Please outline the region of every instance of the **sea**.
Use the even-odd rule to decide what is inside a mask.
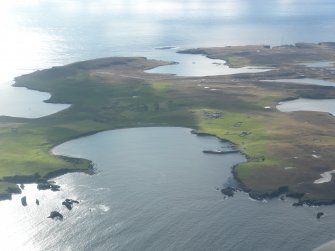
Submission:
[[[103,132],[64,143],[53,149],[54,154],[86,158],[93,161],[98,174],[90,175],[76,173],[64,175],[53,180],[62,187],[60,192],[38,191],[35,184],[26,185],[22,195],[15,195],[12,200],[0,202],[0,250],[201,250],[311,250],[335,238],[335,206],[309,207],[292,207],[292,199],[255,201],[242,192],[238,192],[233,198],[224,198],[219,189],[232,182],[231,167],[246,160],[242,154],[213,155],[203,154],[202,150],[221,149],[230,146],[213,137],[199,137],[190,133],[191,128],[151,127],[126,129]],[[6,116],[35,118],[48,115],[66,108],[69,104],[46,104],[50,94],[12,87],[14,77],[37,70],[95,58],[113,56],[144,56],[148,58],[179,62],[175,68],[157,69],[157,71],[187,76],[197,76],[235,73],[226,66],[218,67],[213,61],[202,56],[177,54],[177,50],[201,47],[265,44],[273,46],[301,42],[335,41],[335,2],[330,0],[180,0],[25,0],[5,0],[0,2],[0,63],[0,114]],[[53,221],[47,217],[55,209],[64,215],[63,221]],[[69,211],[61,203],[67,198],[80,201]],[[20,200],[23,195],[27,196],[27,206],[23,207]],[[326,213],[320,220],[315,219],[318,211]],[[260,70],[250,68],[239,71]],[[326,247],[335,250],[331,243]]]

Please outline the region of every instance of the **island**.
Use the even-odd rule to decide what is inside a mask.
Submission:
[[[335,72],[334,68],[309,67],[303,63],[309,62],[330,61],[335,62],[335,43],[327,42],[318,44],[302,43],[273,47],[266,45],[192,49],[178,52],[185,53],[202,54],[214,59],[223,59],[232,67],[256,66],[270,69],[264,72],[202,77],[181,77],[170,75],[146,73],[146,70],[170,63],[138,57],[116,57],[96,59],[38,71],[15,78],[15,86],[24,87],[31,89],[51,93],[51,98],[46,102],[72,104],[68,109],[42,118],[32,119],[8,117],[4,116],[0,117],[0,199],[10,199],[13,192],[20,193],[17,184],[30,183],[48,184],[48,179],[70,172],[82,171],[89,172],[92,168],[92,163],[88,160],[51,155],[50,149],[66,141],[105,130],[134,127],[157,126],[179,126],[192,128],[198,136],[205,135],[212,135],[231,142],[246,156],[248,161],[233,167],[234,178],[239,181],[241,189],[249,193],[251,197],[259,199],[285,194],[299,199],[299,204],[329,204],[335,202],[335,181],[317,183],[313,181],[320,179],[320,174],[334,170],[335,134],[335,118],[330,114],[322,112],[281,112],[276,109],[277,102],[299,98],[328,99],[335,98],[335,88],[330,86],[319,86],[296,83],[261,81],[294,78],[313,78],[322,80],[335,81]]]

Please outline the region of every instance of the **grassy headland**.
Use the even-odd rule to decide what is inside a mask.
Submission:
[[[104,130],[129,127],[152,126],[182,126],[194,128],[200,131],[210,133],[233,142],[248,156],[249,161],[236,167],[235,174],[245,187],[255,192],[270,193],[285,185],[291,192],[303,193],[305,199],[328,200],[335,200],[335,181],[317,185],[313,183],[324,171],[333,170],[335,143],[335,118],[326,113],[310,112],[280,113],[275,108],[276,103],[281,100],[301,97],[324,98],[335,98],[335,88],[297,84],[259,82],[260,79],[292,78],[302,76],[334,80],[334,75],[331,70],[305,67],[296,63],[311,61],[324,61],[335,60],[335,46],[329,42],[318,45],[304,45],[269,48],[260,46],[231,47],[189,50],[190,53],[204,53],[210,57],[226,59],[235,66],[243,66],[247,64],[276,67],[271,71],[263,73],[195,78],[185,78],[155,74],[146,74],[144,70],[166,63],[142,58],[103,58],[39,71],[16,78],[15,86],[23,86],[36,90],[49,92],[53,95],[48,102],[73,104],[70,108],[55,114],[37,119],[24,119],[5,117],[0,117],[0,193],[9,193],[13,182],[18,182],[7,177],[19,176],[32,177],[45,177],[60,170],[87,170],[90,164],[89,160],[76,160],[63,158],[51,155],[49,151],[52,147],[73,138]],[[213,118],[207,114],[221,113],[220,118]],[[313,158],[313,154],[321,155],[321,158]]]

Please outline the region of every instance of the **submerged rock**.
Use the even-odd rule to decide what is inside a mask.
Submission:
[[[303,202],[299,201],[294,203],[293,202],[292,206],[297,207],[299,206],[303,206],[305,204]]]
[[[68,209],[71,210],[73,206],[72,204],[66,201],[63,201],[62,204],[63,205]]]
[[[63,204],[66,208],[67,207],[68,210],[70,210],[74,207],[73,206],[74,203],[79,204],[79,201],[70,199],[64,199],[66,200],[62,202],[62,206]]]
[[[23,206],[27,206],[27,201],[26,196],[23,196],[21,199],[21,203]]]
[[[260,200],[261,202],[264,198],[265,200],[266,194],[259,193],[257,192],[252,191],[250,192],[249,193],[249,197],[255,200]]]
[[[54,220],[63,220],[63,215],[56,211],[52,211],[48,217],[46,218],[50,218]]]
[[[294,192],[290,191],[286,193],[287,198],[288,197],[300,199],[304,196],[304,193]]]
[[[50,189],[50,184],[48,183],[38,183],[37,185],[37,189],[42,190],[46,190]]]
[[[60,190],[60,186],[58,185],[56,185],[51,182],[41,182],[43,183],[38,183],[37,188],[40,190],[47,190],[49,189],[53,191],[58,191]]]
[[[54,191],[60,191],[60,186],[58,185],[51,184],[50,187],[51,190]]]
[[[318,212],[316,216],[317,219],[319,219],[325,214],[322,212]]]
[[[233,197],[236,190],[234,188],[230,187],[225,187],[227,188],[223,188],[221,189],[221,193],[229,197]]]
[[[70,199],[66,199],[65,201],[70,201],[68,202],[79,204],[79,201]]]

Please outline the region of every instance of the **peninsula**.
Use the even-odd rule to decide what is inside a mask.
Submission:
[[[157,126],[180,126],[194,128],[196,132],[213,135],[232,142],[247,156],[248,161],[235,167],[233,171],[242,188],[256,198],[269,197],[283,193],[311,203],[327,204],[335,202],[335,179],[322,183],[314,183],[320,178],[320,174],[334,170],[335,134],[335,117],[327,113],[317,112],[300,112],[284,113],[277,110],[276,106],[279,101],[301,98],[328,99],[335,98],[335,88],[328,86],[317,86],[298,83],[262,81],[267,80],[302,78],[311,78],[330,81],[335,81],[335,68],[309,67],[302,63],[325,61],[335,62],[335,43],[325,43],[313,44],[299,43],[299,44],[274,47],[266,46],[246,46],[190,49],[179,53],[203,54],[211,58],[226,60],[231,67],[255,66],[272,68],[263,73],[249,73],[221,76],[195,77],[179,77],[171,75],[149,74],[144,71],[165,64],[166,62],[137,57],[116,57],[91,60],[34,72],[15,78],[15,86],[22,86],[35,90],[48,92],[53,96],[46,102],[72,104],[70,108],[48,116],[36,119],[26,119],[0,116],[0,191],[2,199],[10,198],[11,193],[20,192],[17,184],[35,182],[73,171],[88,171],[92,163],[88,160],[54,156],[49,152],[51,148],[71,139],[105,130],[130,127]]]

